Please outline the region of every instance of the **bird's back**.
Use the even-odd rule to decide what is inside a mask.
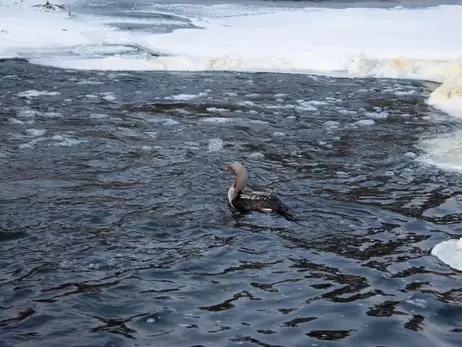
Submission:
[[[293,218],[286,207],[273,192],[269,191],[259,190],[246,190],[239,193],[235,200],[233,200],[233,204],[235,208],[240,210],[268,212],[275,212],[280,214],[287,218],[292,220]]]

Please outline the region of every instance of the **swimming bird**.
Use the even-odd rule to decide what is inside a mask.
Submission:
[[[274,212],[279,214],[290,220],[294,220],[294,217],[288,212],[288,208],[284,205],[274,193],[270,191],[243,189],[246,187],[248,176],[246,169],[240,162],[235,162],[223,168],[235,176],[235,181],[228,191],[228,201],[230,206],[234,209],[240,211],[249,211]]]

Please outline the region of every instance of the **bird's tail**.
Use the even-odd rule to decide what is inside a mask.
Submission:
[[[294,216],[290,213],[286,207],[284,207],[277,211],[280,215],[287,219],[287,220],[295,222],[296,220]]]

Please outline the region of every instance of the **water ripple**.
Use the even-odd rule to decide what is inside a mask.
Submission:
[[[458,346],[462,321],[460,275],[430,255],[431,248],[442,240],[460,235],[460,177],[417,162],[415,145],[422,135],[443,133],[461,125],[426,105],[427,86],[413,81],[312,78],[301,75],[226,73],[133,73],[64,71],[31,65],[19,60],[3,60],[0,74],[2,81],[0,120],[0,265],[0,337],[5,346],[65,346],[145,346],[155,344],[178,346],[307,346],[394,346],[406,341],[408,346]],[[295,223],[272,215],[231,213],[226,204],[226,190],[233,179],[219,168],[235,159],[246,163],[253,185],[273,187],[298,219]]]

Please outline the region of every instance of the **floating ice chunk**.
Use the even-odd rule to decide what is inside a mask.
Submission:
[[[413,159],[417,157],[417,154],[416,154],[412,152],[406,152],[404,155],[409,158]]]
[[[101,85],[105,83],[100,81],[86,80],[81,80],[76,83],[79,85]]]
[[[8,121],[11,124],[23,125],[24,123],[24,122],[18,119],[14,118],[9,118]]]
[[[340,123],[335,121],[325,121],[323,125],[328,128],[338,128],[340,125]]]
[[[255,124],[265,125],[269,124],[269,122],[260,120],[250,120],[250,123]]]
[[[81,140],[70,138],[65,138],[63,141],[55,143],[54,146],[59,146],[68,147],[80,144],[85,142],[87,141]]]
[[[28,143],[22,144],[17,147],[20,149],[30,148],[32,147],[38,142],[34,140]]]
[[[101,93],[103,94],[102,99],[106,100],[107,101],[114,101],[118,99],[112,94],[114,93],[110,92],[104,92],[106,93]]]
[[[366,119],[364,120],[360,120],[355,122],[356,125],[361,126],[370,126],[375,124],[375,121],[371,119]]]
[[[415,299],[410,299],[404,300],[408,303],[422,308],[426,308],[428,304],[427,305],[427,300],[421,299],[417,299],[417,298]]]
[[[299,105],[301,106],[296,106],[295,109],[299,111],[317,111],[317,108],[313,106],[309,105],[303,106],[305,105]]]
[[[27,143],[19,145],[19,149],[31,148],[37,144],[39,142],[44,140],[44,138],[37,138]]]
[[[356,115],[357,113],[356,111],[352,111],[344,109],[341,109],[337,111],[339,112],[339,113],[343,115]]]
[[[458,239],[453,239],[442,242],[434,246],[431,252],[432,255],[436,257],[441,261],[452,268],[462,271],[462,238]]]
[[[57,142],[52,144],[53,146],[57,146],[68,147],[80,144],[86,142],[85,140],[81,140],[69,137],[65,135],[58,135],[60,134],[52,136],[52,139],[60,142]]]
[[[310,100],[312,101],[308,101],[309,104],[318,106],[322,105],[326,105],[328,103],[324,101],[314,100]]]
[[[255,104],[254,102],[250,101],[244,101],[239,103],[236,105],[245,106],[254,106]]]
[[[217,152],[222,150],[223,148],[223,141],[220,139],[210,139],[208,142],[208,151],[211,152]]]
[[[60,95],[60,93],[58,92],[51,92],[45,91],[29,90],[27,91],[18,93],[17,95],[20,97],[24,97],[29,98],[41,96],[53,96]]]
[[[25,131],[28,135],[36,137],[41,136],[45,134],[46,130],[42,129],[26,129]]]
[[[172,100],[183,101],[192,100],[197,98],[206,96],[208,94],[201,92],[203,93],[193,94],[182,94],[174,95],[167,97],[165,97],[165,99]]]
[[[293,109],[297,107],[298,106],[292,105],[263,105],[265,108],[270,109]]]
[[[92,113],[94,114],[90,114],[89,117],[91,119],[101,119],[109,117],[107,114],[102,114]]]
[[[144,116],[141,114],[140,118],[141,118],[148,122],[153,123],[162,123],[160,124],[167,126],[177,125],[181,124],[177,121],[170,118],[153,117],[150,115]]]
[[[388,112],[384,111],[380,112],[380,111],[376,112],[367,112],[366,111],[365,116],[372,118],[379,119],[384,119],[388,118],[389,115]]]
[[[263,158],[264,156],[264,154],[260,152],[254,152],[249,154],[249,158],[260,159],[258,158]]]
[[[217,113],[229,111],[229,109],[219,108],[214,107],[213,107],[206,108],[206,111],[211,112],[217,112]]]
[[[163,121],[163,125],[166,126],[171,126],[178,125],[181,123],[177,121],[172,119],[167,119],[164,123]]]
[[[33,118],[37,116],[41,115],[41,113],[37,111],[28,109],[26,109],[19,111],[17,114],[18,117],[23,118]]]
[[[205,117],[207,118],[202,118],[199,120],[200,122],[215,123],[223,123],[232,122],[232,119],[223,117]]]
[[[318,143],[319,145],[329,149],[333,148],[333,145],[329,144],[325,141],[319,141]]]
[[[421,139],[419,143],[419,147],[424,153],[419,157],[419,161],[421,161],[431,165],[434,165],[444,170],[460,172],[462,171],[462,131],[458,131],[448,134],[441,134],[434,138]]]
[[[297,100],[298,103],[305,105],[312,105],[316,106],[327,105],[327,102],[323,101],[315,100],[311,100],[307,101],[303,100]]]
[[[177,108],[173,110],[176,112],[182,114],[189,114],[192,113],[184,109],[180,108]]]
[[[337,173],[336,171],[336,176],[340,178],[344,178],[349,177],[349,174],[347,172],[339,171]]]
[[[150,324],[155,323],[156,320],[154,320],[156,319],[151,317],[147,319],[146,322]]]
[[[416,91],[415,90],[403,91],[399,90],[401,91],[395,91],[395,93],[397,96],[414,95],[416,94]]]

